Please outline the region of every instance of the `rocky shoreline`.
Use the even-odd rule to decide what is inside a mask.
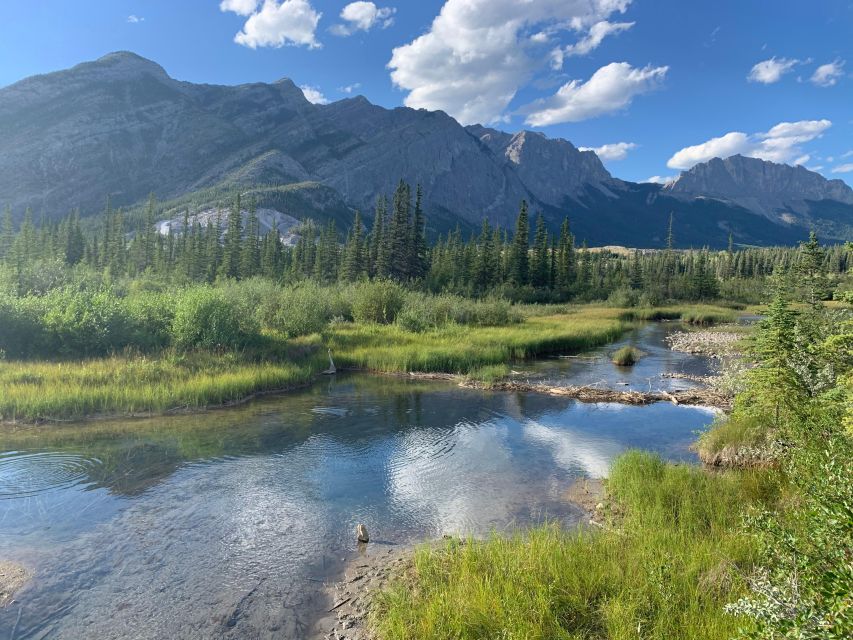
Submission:
[[[5,607],[15,602],[14,597],[16,593],[28,583],[32,576],[31,572],[27,568],[20,564],[10,561],[0,560],[0,608]]]
[[[737,343],[743,338],[743,334],[735,331],[725,330],[727,327],[722,327],[718,330],[680,331],[667,336],[666,340],[672,350],[691,354],[707,356],[713,358],[722,358],[737,354]]]

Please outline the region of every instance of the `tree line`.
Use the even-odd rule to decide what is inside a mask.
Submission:
[[[16,229],[8,206],[0,220],[0,263],[13,273],[20,296],[34,289],[37,267],[49,275],[51,266],[86,269],[116,279],[148,275],[179,283],[212,283],[221,279],[246,279],[259,276],[285,283],[309,279],[324,284],[385,278],[430,291],[480,297],[495,294],[515,300],[550,302],[597,300],[614,296],[625,305],[683,299],[708,300],[720,297],[750,301],[760,294],[765,278],[797,266],[804,248],[735,248],[731,240],[727,250],[675,250],[672,217],[666,250],[604,250],[578,246],[567,217],[556,234],[551,234],[541,213],[531,222],[528,204],[521,202],[513,234],[484,220],[479,232],[465,238],[458,227],[428,245],[422,190],[401,180],[391,197],[379,196],[369,230],[358,212],[343,236],[333,220],[321,226],[308,219],[299,227],[296,245],[286,247],[276,226],[262,234],[255,201],[243,202],[238,194],[228,211],[203,223],[185,209],[181,231],[159,232],[156,225],[158,210],[153,196],[135,223],[108,202],[99,228],[85,232],[77,211],[58,222],[35,224],[30,210]],[[814,235],[805,246],[820,251],[820,277],[846,274],[851,260],[848,246],[821,247]]]

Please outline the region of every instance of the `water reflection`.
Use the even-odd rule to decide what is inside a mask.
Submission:
[[[688,459],[693,431],[711,421],[709,412],[664,404],[642,407],[582,404],[545,396],[475,392],[450,385],[358,376],[342,376],[301,392],[267,399],[236,410],[129,423],[99,423],[86,426],[25,429],[3,435],[0,464],[0,558],[20,561],[34,569],[37,577],[15,605],[0,611],[0,634],[28,638],[301,637],[318,609],[319,586],[354,548],[354,526],[365,522],[376,542],[405,543],[446,533],[481,534],[550,517],[573,522],[579,513],[562,499],[567,485],[580,474],[605,475],[611,458],[626,448],[642,446],[676,459]]]

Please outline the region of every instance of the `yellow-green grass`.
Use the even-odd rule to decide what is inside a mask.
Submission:
[[[197,409],[232,403],[258,392],[284,389],[306,383],[328,366],[324,353],[326,345],[331,347],[337,366],[384,372],[438,372],[467,375],[478,380],[492,381],[506,374],[509,361],[558,351],[575,352],[601,346],[618,338],[635,320],[633,312],[607,307],[582,306],[565,308],[565,314],[529,317],[524,322],[498,327],[477,327],[453,325],[421,333],[407,331],[396,325],[332,324],[321,335],[289,340],[276,336],[266,336],[263,345],[241,353],[196,353],[184,356],[172,351],[149,356],[127,355],[71,361],[0,361],[0,421],[72,420],[99,415],[133,415]],[[679,317],[686,309],[668,308],[664,312]]]
[[[619,310],[588,307],[569,314],[529,318],[521,323],[499,327],[475,327],[451,325],[423,333],[409,332],[396,325],[337,325],[327,335],[338,365],[385,372],[405,372],[414,371],[465,374],[482,367],[505,364],[510,361],[558,351],[581,351],[606,344],[618,338],[629,325],[619,318]]]
[[[768,446],[769,430],[766,420],[757,416],[737,415],[722,418],[718,420],[706,431],[701,434],[696,444],[696,449],[703,460],[709,460],[727,450],[736,451],[745,448],[762,448]]]
[[[741,532],[741,516],[749,505],[777,499],[774,475],[758,471],[709,474],[695,467],[667,464],[651,454],[630,451],[616,461],[607,487],[614,505],[608,528],[601,530],[567,530],[553,524],[510,536],[495,535],[484,541],[450,542],[441,548],[423,547],[417,551],[411,569],[376,600],[371,623],[381,640],[427,640],[497,638],[585,638],[714,639],[732,637],[747,622],[724,613],[723,607],[745,591],[743,576],[749,574],[755,555],[751,540]]]
[[[639,350],[632,346],[626,346],[619,349],[611,355],[611,361],[615,364],[621,366],[633,366],[640,358],[642,354]]]
[[[197,409],[236,402],[254,393],[289,388],[308,382],[325,366],[316,349],[292,351],[293,355],[274,360],[256,360],[241,354],[218,354],[198,353],[185,356],[166,354],[153,358],[132,355],[76,361],[52,362],[0,362],[0,419],[8,421],[41,421],[78,419],[95,415],[135,415]]]
[[[621,317],[626,320],[652,321],[663,320],[680,320],[685,323],[705,325],[734,322],[738,316],[738,312],[730,308],[712,305],[683,305],[681,306],[657,307],[644,307],[627,310],[622,312]]]

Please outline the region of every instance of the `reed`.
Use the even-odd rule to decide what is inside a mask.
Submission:
[[[639,350],[631,346],[625,346],[614,352],[611,357],[611,361],[618,366],[633,366],[640,358],[642,354]]]

